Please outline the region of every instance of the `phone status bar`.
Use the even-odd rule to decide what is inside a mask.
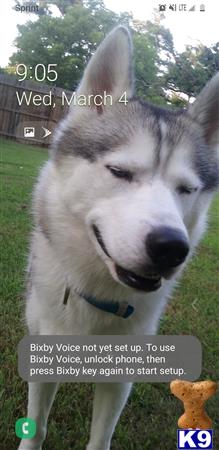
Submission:
[[[205,12],[206,10],[206,5],[202,3],[198,4],[189,5],[186,3],[160,3],[158,6],[159,13],[160,12],[166,12],[170,11],[177,12]]]

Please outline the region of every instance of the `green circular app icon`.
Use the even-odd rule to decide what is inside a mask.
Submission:
[[[15,426],[15,430],[16,436],[22,439],[30,439],[34,437],[36,433],[36,421],[30,418],[21,418],[17,420]]]

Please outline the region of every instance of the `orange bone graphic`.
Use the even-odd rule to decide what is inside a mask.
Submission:
[[[205,429],[212,428],[212,420],[208,416],[204,409],[204,404],[206,401],[208,399],[216,393],[217,389],[217,383],[212,381],[191,382],[180,380],[175,380],[170,383],[170,389],[173,394],[183,402],[185,411],[183,415],[179,418],[178,422],[178,426],[181,428],[186,429],[190,428],[194,429],[198,428],[201,429]]]

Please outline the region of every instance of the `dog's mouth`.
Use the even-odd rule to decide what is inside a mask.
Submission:
[[[104,252],[109,258],[111,258],[106,247],[101,234],[97,226],[93,224],[92,227],[93,231],[97,241]]]
[[[162,277],[157,274],[150,274],[152,275],[146,277],[140,276],[129,270],[127,270],[116,264],[115,266],[117,275],[120,281],[125,284],[129,286],[138,290],[145,291],[154,291],[160,288],[161,286],[161,278]]]
[[[161,286],[161,275],[155,272],[151,272],[147,273],[147,276],[141,276],[131,271],[126,269],[115,263],[114,262],[115,270],[116,274],[118,278],[122,283],[131,287],[137,290],[148,292],[158,290]],[[112,259],[108,251],[104,242],[101,234],[97,226],[93,224],[92,228],[97,241],[104,253],[112,260]]]

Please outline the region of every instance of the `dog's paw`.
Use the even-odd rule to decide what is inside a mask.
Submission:
[[[87,444],[89,445],[86,447],[86,450],[110,450],[110,447],[104,447],[106,446],[102,447],[94,445]]]
[[[21,442],[18,448],[18,450],[42,450],[42,446],[31,446],[29,443]]]
[[[42,450],[42,447],[31,447],[27,446],[29,447],[25,446],[20,446],[19,445],[18,450]]]

